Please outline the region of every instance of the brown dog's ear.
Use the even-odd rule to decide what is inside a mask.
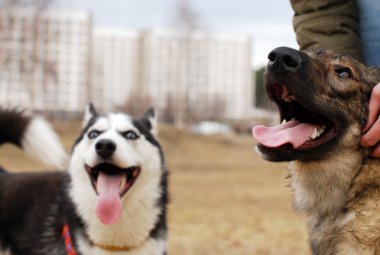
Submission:
[[[152,108],[152,107],[148,109],[140,120],[143,124],[153,135],[157,135],[158,130],[157,129],[157,117],[154,108]]]
[[[84,118],[82,122],[82,127],[85,127],[89,121],[89,120],[98,115],[98,113],[92,103],[89,103],[86,107],[84,115]]]

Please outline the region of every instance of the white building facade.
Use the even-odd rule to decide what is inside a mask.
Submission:
[[[169,101],[174,110],[174,115],[185,122],[191,120],[216,118],[221,119],[238,119],[247,118],[252,107],[251,100],[253,96],[252,87],[251,49],[252,41],[250,35],[236,35],[202,32],[182,32],[156,29],[148,32],[144,35],[143,45],[144,53],[143,58],[144,68],[143,72],[144,80],[143,86],[149,91],[155,105],[161,109],[165,108]]]
[[[135,89],[139,87],[140,82],[141,60],[140,51],[141,53],[141,45],[140,38],[142,34],[135,30],[107,28],[98,28],[94,30],[93,45],[93,79],[91,91],[90,90],[91,99],[100,110],[105,111],[111,111],[118,107],[123,106],[132,94],[135,93]]]
[[[0,100],[2,104],[22,106],[37,110],[61,111],[74,112],[82,111],[88,100],[89,83],[90,45],[92,28],[91,16],[88,12],[73,10],[52,10],[48,9],[40,11],[32,7],[14,7],[3,9],[0,13]]]
[[[40,11],[31,7],[14,7],[0,10],[0,101],[4,104],[27,107],[34,110],[46,110],[56,112],[81,112],[90,100],[102,111],[110,111],[124,105],[139,94],[143,94],[149,96],[149,103],[159,111],[171,115],[178,123],[187,123],[207,119],[246,119],[252,107],[253,90],[252,86],[251,51],[252,41],[250,35],[236,35],[195,31],[188,32],[160,29],[144,31],[110,28],[93,28],[91,13],[84,11],[75,10],[47,9]]]

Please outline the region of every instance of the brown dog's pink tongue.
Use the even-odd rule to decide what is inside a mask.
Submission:
[[[252,130],[253,135],[258,142],[263,145],[270,148],[275,148],[288,143],[292,144],[294,148],[298,148],[307,141],[313,132],[315,128],[320,127],[317,125],[313,125],[308,123],[304,123],[294,120],[288,122],[274,127],[268,127],[261,125],[255,126]]]
[[[110,225],[116,223],[120,216],[122,208],[120,194],[119,196],[120,188],[120,184],[125,176],[124,174],[118,175],[113,175],[111,176],[100,172],[97,182],[97,191],[99,196],[98,198],[96,212],[99,219],[103,224]]]

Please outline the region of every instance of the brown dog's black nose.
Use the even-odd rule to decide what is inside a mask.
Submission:
[[[95,146],[96,153],[103,159],[109,159],[116,150],[116,144],[112,141],[107,139],[103,139],[99,141],[98,141]]]
[[[299,52],[296,50],[286,47],[279,47],[270,52],[268,56],[269,61],[268,66],[268,67],[274,71],[281,72],[289,72],[293,71],[298,68],[301,64],[302,62],[302,58]]]

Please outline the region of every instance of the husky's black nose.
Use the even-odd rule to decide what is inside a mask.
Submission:
[[[107,139],[103,139],[99,141],[98,141],[95,146],[95,149],[98,155],[103,159],[109,159],[115,151],[116,149],[116,144],[112,141]]]
[[[302,62],[302,58],[300,53],[296,50],[286,47],[279,47],[270,52],[268,56],[269,61],[268,64],[268,69],[269,67],[272,71],[281,72],[289,72],[293,71],[298,68],[301,64]]]

